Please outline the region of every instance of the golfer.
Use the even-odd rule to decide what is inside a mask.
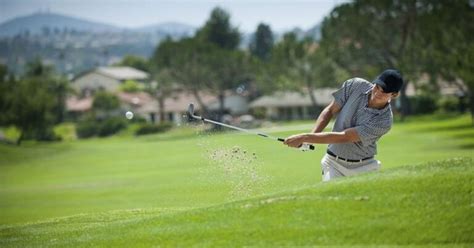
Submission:
[[[284,144],[295,148],[304,143],[329,144],[327,151],[321,162],[323,177],[323,181],[328,181],[334,178],[353,175],[358,173],[378,170],[381,166],[380,162],[373,157],[377,154],[377,147],[376,142],[391,129],[393,118],[390,102],[398,96],[403,83],[402,75],[397,70],[389,69],[381,73],[372,83],[360,78],[353,78],[345,81],[340,89],[333,93],[334,99],[320,114],[311,133],[293,135],[285,139]],[[322,132],[334,115],[336,118],[332,132]]]

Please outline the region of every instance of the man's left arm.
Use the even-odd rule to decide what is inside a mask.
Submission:
[[[348,143],[353,143],[361,141],[359,135],[355,128],[349,128],[341,132],[333,132],[311,133],[305,133],[301,134],[293,135],[285,139],[284,144],[288,145],[288,146],[297,148],[303,143],[325,144]]]

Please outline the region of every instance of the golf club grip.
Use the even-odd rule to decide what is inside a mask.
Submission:
[[[311,150],[315,150],[315,149],[314,145],[309,145],[309,149]],[[282,138],[277,138],[278,141],[284,142],[286,140]]]

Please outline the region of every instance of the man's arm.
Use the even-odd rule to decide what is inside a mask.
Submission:
[[[315,126],[312,130],[311,132],[314,133],[319,133],[323,131],[326,127],[332,118],[333,117],[341,110],[341,107],[333,100],[321,113],[318,117]]]
[[[302,141],[308,143],[330,144],[343,143],[352,143],[359,142],[360,140],[359,136],[355,128],[349,128],[341,132],[330,132],[316,133],[312,133],[302,134]]]
[[[288,146],[297,148],[303,143],[329,144],[342,143],[352,143],[359,142],[360,138],[355,128],[350,128],[340,132],[334,132],[312,133],[305,133],[301,134],[293,135],[284,140],[284,144],[288,145]]]

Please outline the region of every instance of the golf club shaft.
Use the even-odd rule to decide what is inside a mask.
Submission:
[[[255,134],[260,136],[265,137],[283,142],[284,140],[285,139],[278,138],[264,133],[254,132],[249,130],[234,126],[226,124],[211,120],[201,117],[197,116],[193,116],[194,118],[199,117],[196,119],[200,119],[206,122],[207,122],[233,129],[245,132],[252,134]]]
[[[199,119],[205,122],[207,122],[222,126],[233,129],[241,131],[252,134],[255,134],[264,137],[283,142],[286,140],[281,138],[276,137],[263,133],[258,132],[254,132],[249,130],[234,126],[211,120],[192,114],[191,116],[196,119]],[[309,145],[309,149],[314,150],[314,146],[313,145]]]

